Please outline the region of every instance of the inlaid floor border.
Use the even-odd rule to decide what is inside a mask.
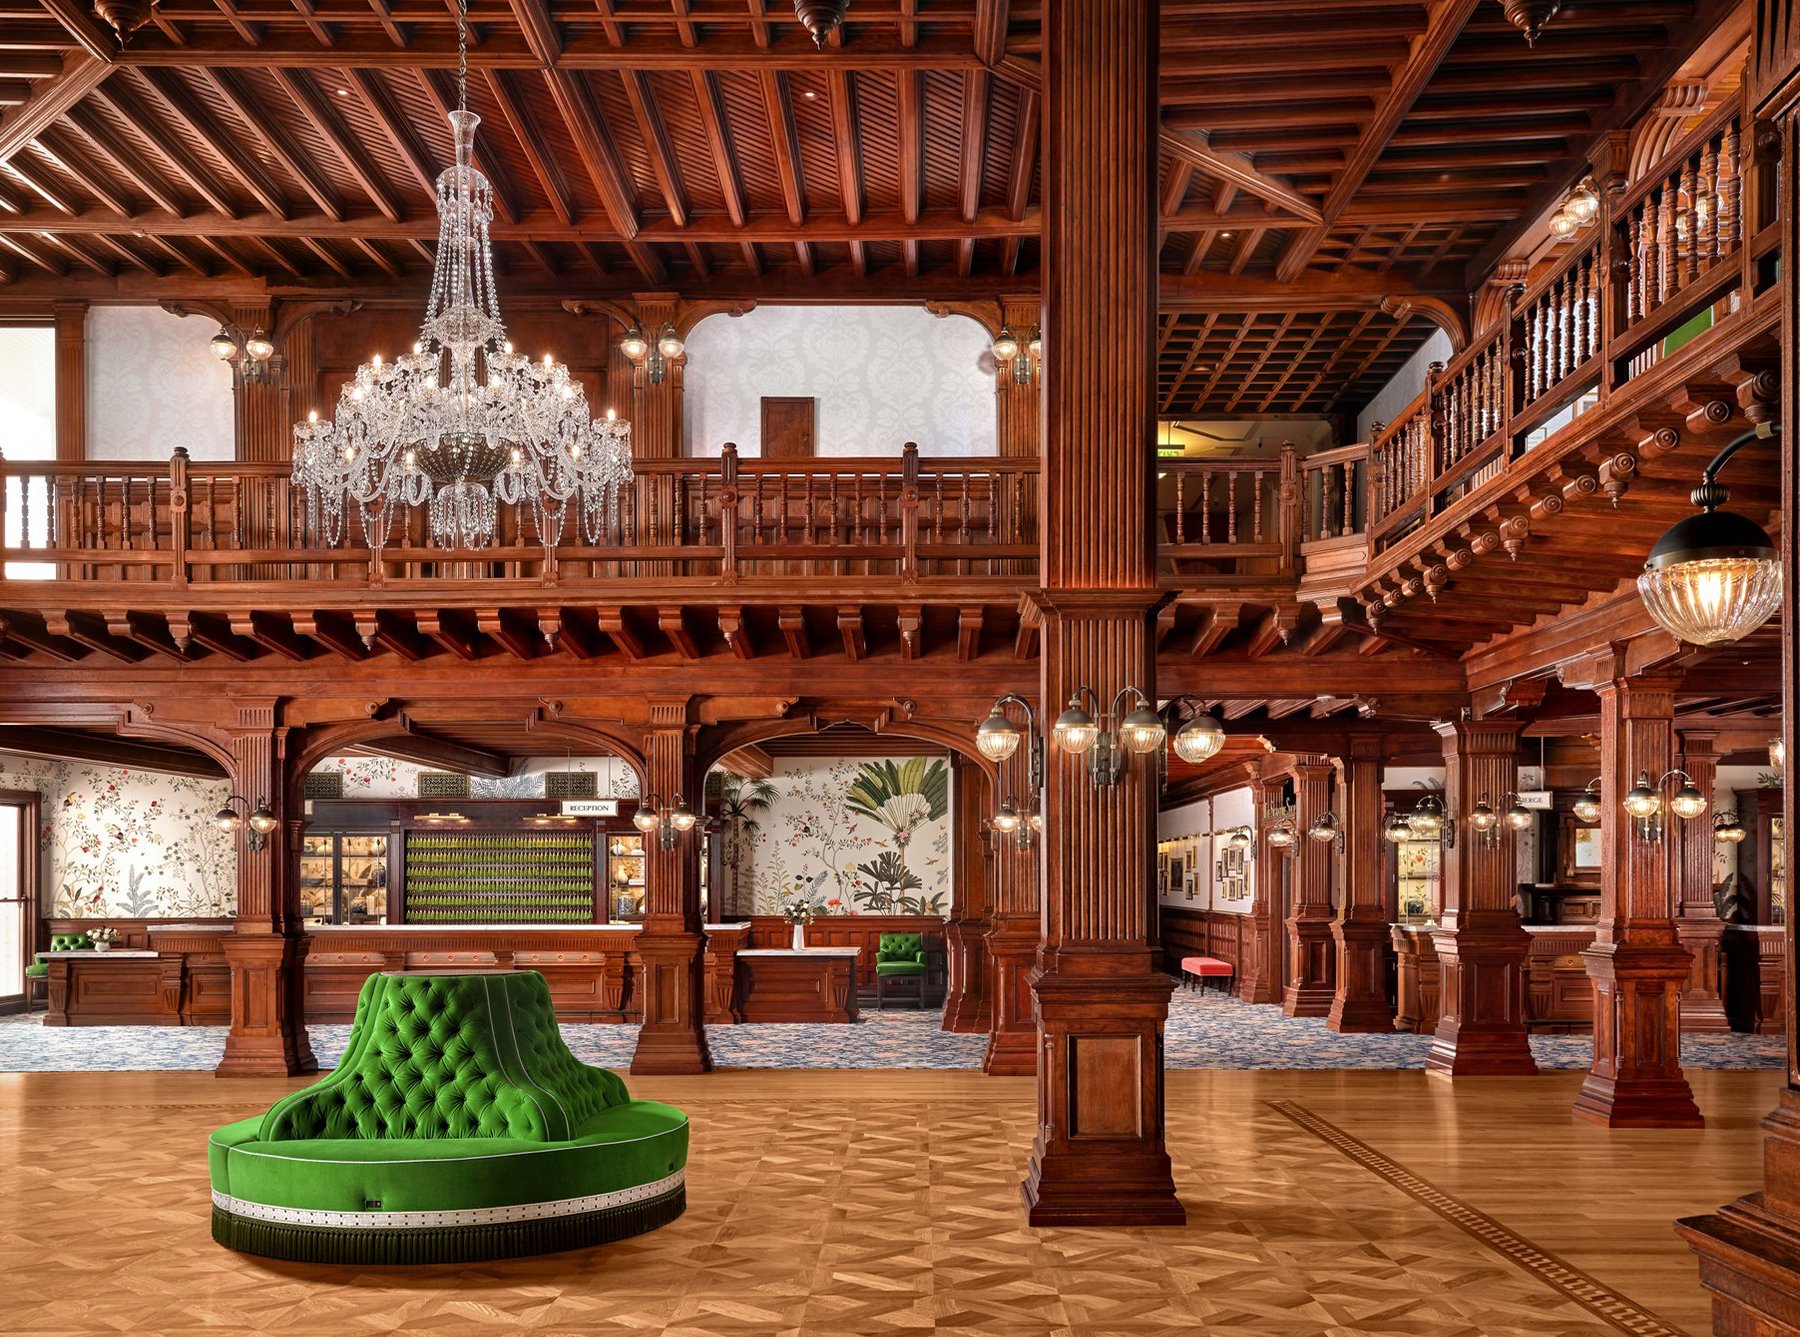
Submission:
[[[1267,1100],[1265,1104],[1390,1185],[1426,1207],[1611,1326],[1634,1337],[1691,1337],[1562,1259],[1531,1243],[1479,1209],[1430,1183],[1394,1160],[1298,1103],[1290,1100]]]

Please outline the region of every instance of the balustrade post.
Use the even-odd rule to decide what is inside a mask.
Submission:
[[[719,498],[722,554],[720,576],[726,583],[736,583],[739,577],[737,565],[737,529],[739,498],[738,485],[739,450],[734,442],[726,442],[721,449],[722,486]]]
[[[1513,440],[1511,422],[1525,407],[1527,394],[1530,348],[1526,309],[1523,304],[1524,284],[1515,284],[1508,295],[1503,333],[1504,379],[1505,393],[1501,407],[1504,435],[1503,455],[1507,459],[1516,458],[1517,443]]]
[[[1424,471],[1426,479],[1426,495],[1424,501],[1424,513],[1428,517],[1436,511],[1436,484],[1449,463],[1449,433],[1445,407],[1443,380],[1446,364],[1440,361],[1428,363],[1426,386],[1426,422]]]
[[[1281,451],[1278,490],[1278,539],[1281,548],[1280,573],[1285,576],[1293,574],[1296,567],[1299,536],[1301,499],[1299,485],[1298,456],[1294,442],[1283,443]]]
[[[172,581],[178,587],[185,587],[189,582],[188,556],[190,543],[190,518],[188,484],[189,457],[185,448],[177,446],[172,453],[169,464],[169,489],[170,535],[172,559]]]
[[[1626,329],[1629,319],[1627,309],[1631,246],[1627,239],[1622,250],[1616,226],[1618,217],[1617,204],[1626,187],[1626,172],[1629,162],[1629,133],[1615,130],[1601,137],[1589,151],[1589,163],[1600,204],[1594,222],[1597,233],[1595,272],[1600,289],[1597,299],[1600,327],[1597,345],[1603,354],[1597,394],[1603,403],[1614,386],[1613,359],[1607,354],[1617,336]]]
[[[918,542],[919,526],[918,512],[920,502],[918,445],[914,442],[906,442],[903,448],[902,492],[901,501],[902,512],[901,519],[902,544],[901,575],[904,581],[916,581],[919,576]]]

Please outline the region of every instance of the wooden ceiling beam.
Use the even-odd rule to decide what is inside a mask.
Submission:
[[[428,769],[443,770],[488,778],[506,778],[513,774],[512,758],[507,754],[454,741],[428,733],[402,716],[401,724],[406,732],[349,747],[349,751],[363,755],[388,756],[420,765]]]
[[[270,153],[301,186],[324,214],[334,222],[342,220],[342,209],[334,192],[289,133],[282,117],[268,115],[253,108],[254,97],[242,87],[239,76],[231,71],[204,70],[203,75],[207,83],[251,133],[261,136]]]
[[[578,216],[567,181],[555,156],[546,145],[536,121],[529,116],[508,82],[506,71],[491,69],[484,73],[490,91],[538,179],[554,212],[563,223],[573,226]]]
[[[132,72],[142,85],[156,96],[196,141],[211,148],[265,209],[277,219],[290,217],[288,205],[280,190],[234,136],[225,131],[195,98],[180,76],[168,70],[139,69]]]
[[[367,72],[355,69],[346,69],[344,73],[348,85],[360,99],[412,174],[426,200],[435,201],[436,175],[425,147],[415,134],[407,117],[395,104],[386,87]],[[354,143],[354,135],[349,135],[345,143]],[[429,235],[435,235],[436,229],[433,223]],[[304,74],[295,76],[297,80],[305,80]]]
[[[1206,132],[1164,129],[1160,137],[1163,148],[1208,176],[1225,181],[1305,222],[1317,224],[1323,220],[1318,206],[1287,182],[1258,168],[1248,155],[1214,149]]]
[[[139,190],[172,217],[179,218],[185,215],[186,207],[177,194],[163,183],[141,154],[127,149],[101,121],[96,113],[88,106],[77,106],[70,109],[62,122],[74,129]]]
[[[1020,88],[1018,108],[1015,120],[1015,143],[1008,189],[1007,214],[1016,222],[1025,218],[1037,169],[1038,145],[1041,128],[1041,108],[1039,94],[1032,88]],[[1016,273],[1021,250],[1022,238],[1014,237],[1003,243],[1001,273],[1006,276]]]
[[[0,751],[50,760],[71,760],[129,769],[210,779],[221,779],[226,774],[220,765],[204,754],[148,742],[77,730],[47,727],[11,726],[0,729]]]
[[[1371,170],[1432,79],[1481,0],[1438,0],[1424,31],[1412,44],[1408,57],[1394,75],[1387,93],[1364,126],[1342,172],[1335,180],[1322,205],[1323,226],[1294,236],[1277,263],[1276,276],[1291,281],[1306,267],[1349,202],[1357,195]]]
[[[86,54],[71,52],[66,56],[60,73],[44,81],[23,105],[10,109],[0,120],[0,162],[8,161],[42,133],[61,120],[66,113],[100,88],[117,67]]]
[[[959,168],[959,206],[965,220],[972,222],[979,210],[984,171],[989,91],[989,77],[985,71],[969,71],[963,77],[963,107],[961,127],[961,150]],[[966,238],[957,243],[958,272],[966,277],[972,272],[975,242]]]
[[[735,227],[743,229],[748,219],[733,145],[730,138],[727,119],[713,72],[703,69],[693,71],[691,78],[704,132],[720,186],[727,213]]]
[[[342,163],[374,206],[391,221],[398,221],[402,216],[401,209],[373,161],[355,137],[348,132],[341,119],[304,72],[276,69],[271,72],[273,78]]]
[[[64,128],[66,121],[53,134],[48,131],[34,143],[37,151],[50,157],[84,190],[105,206],[128,216],[133,210],[133,205],[127,196],[109,181],[107,172],[98,164],[93,162],[73,141],[74,135]]]
[[[643,71],[622,71],[623,84],[671,220],[678,227],[686,227],[688,220],[688,211],[678,159],[669,136],[666,124],[656,103],[648,77]]]

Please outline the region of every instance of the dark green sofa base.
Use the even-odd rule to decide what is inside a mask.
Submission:
[[[685,1213],[685,1183],[658,1197],[594,1212],[479,1225],[452,1225],[397,1229],[387,1226],[364,1228],[289,1224],[237,1215],[214,1203],[211,1232],[215,1241],[238,1251],[289,1261],[329,1264],[405,1265],[478,1262],[593,1247],[629,1238],[671,1223]]]

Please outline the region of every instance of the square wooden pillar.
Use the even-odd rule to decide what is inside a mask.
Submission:
[[[994,857],[985,829],[988,816],[997,806],[993,784],[974,761],[952,753],[954,807],[951,840],[955,872],[954,903],[945,924],[947,979],[942,1028],[946,1032],[983,1033],[990,1029],[987,936],[990,925],[990,895]]]
[[[1295,764],[1296,816],[1299,838],[1292,847],[1291,894],[1285,925],[1289,960],[1286,985],[1282,997],[1285,1016],[1324,1017],[1331,1011],[1335,995],[1336,956],[1333,938],[1333,875],[1337,852],[1335,841],[1317,841],[1305,833],[1332,808],[1334,766],[1325,758],[1312,758]]]
[[[1719,918],[1713,896],[1713,863],[1712,810],[1703,819],[1675,822],[1676,858],[1675,914],[1678,939],[1694,958],[1680,1001],[1680,1025],[1683,1033],[1727,1032],[1731,1029],[1722,998],[1724,924]],[[1713,733],[1695,731],[1681,733],[1681,766],[1711,803],[1716,783],[1718,758]]]
[[[1503,823],[1485,836],[1467,826],[1466,815],[1480,798],[1503,808],[1506,794],[1516,788],[1519,720],[1464,720],[1440,726],[1446,769],[1446,824],[1454,843],[1443,855],[1443,926],[1431,933],[1440,971],[1440,1013],[1427,1068],[1445,1076],[1532,1075],[1537,1072],[1526,1029],[1526,961],[1530,945],[1518,912],[1514,834]]]
[[[1043,9],[1045,280],[1045,416],[1042,497],[1040,702],[1052,718],[1078,687],[1091,686],[1104,713],[1127,685],[1155,699],[1154,615],[1161,598],[1156,579],[1152,457],[1157,287],[1158,0],[1048,0]],[[1162,1034],[1172,982],[1157,966],[1154,869],[1158,773],[1154,757],[1128,757],[1118,784],[1093,784],[1086,760],[1051,747],[1046,766],[1042,945],[1032,982],[1038,1025],[1039,1128],[1024,1194],[1032,1225],[1178,1224],[1184,1221],[1164,1143]]]
[[[1600,822],[1602,858],[1601,913],[1594,944],[1583,954],[1594,989],[1593,1063],[1573,1106],[1576,1116],[1615,1127],[1698,1127],[1704,1124],[1680,1064],[1680,1003],[1693,958],[1679,940],[1674,918],[1675,870],[1679,858],[1677,824],[1684,821],[1664,807],[1654,839],[1625,810],[1621,801],[1641,772],[1655,785],[1672,766],[1674,694],[1680,677],[1649,675],[1600,681],[1602,812]]]
[[[1383,869],[1382,832],[1384,802],[1381,785],[1382,739],[1356,738],[1345,762],[1343,827],[1346,845],[1337,916],[1331,926],[1336,957],[1335,990],[1326,1024],[1334,1031],[1348,1033],[1385,1033],[1394,1029],[1394,1015],[1387,996],[1387,960],[1391,948]]]
[[[982,1066],[992,1076],[1031,1076],[1037,1072],[1038,1033],[1030,983],[1041,934],[1041,897],[1039,858],[1042,835],[1023,845],[1015,838],[993,832],[990,846],[994,876],[991,923],[985,938],[989,1035]],[[1023,745],[998,766],[999,789],[1017,804],[1030,801],[1029,748]],[[1008,705],[1007,710],[1016,723],[1024,724],[1023,711]]]
[[[643,1017],[630,1071],[634,1073],[693,1074],[708,1071],[712,1065],[704,1024],[705,997],[700,905],[701,829],[675,834],[667,844],[666,825],[645,839],[645,918],[635,949],[640,964],[633,988]],[[645,735],[646,778],[643,797],[667,809],[683,796],[698,814],[703,804],[702,784],[693,753],[693,729],[688,720],[688,699],[680,698],[651,699],[649,727]]]
[[[1277,1004],[1282,998],[1284,922],[1287,880],[1291,875],[1291,846],[1285,848],[1269,843],[1270,813],[1283,807],[1286,784],[1285,774],[1263,776],[1252,789],[1257,799],[1256,819],[1257,855],[1254,868],[1254,899],[1245,926],[1245,960],[1241,963],[1237,987],[1238,997],[1247,1003]]]

